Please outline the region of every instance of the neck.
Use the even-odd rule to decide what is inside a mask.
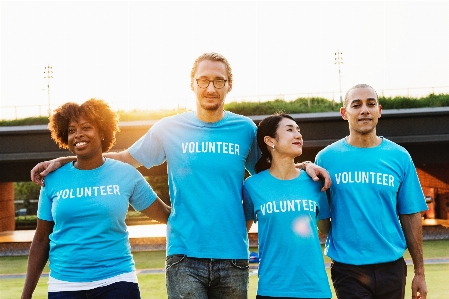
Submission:
[[[381,138],[377,136],[375,131],[372,132],[368,134],[362,134],[351,132],[349,136],[347,137],[346,138],[347,143],[351,145],[352,146],[365,148],[378,146],[382,141],[382,139]]]
[[[273,157],[270,168],[269,167],[270,174],[274,176],[276,178],[282,180],[288,180],[293,179],[299,176],[301,170],[296,167],[294,162],[294,158],[288,157],[280,158],[282,157],[275,157],[275,155],[273,155]]]
[[[207,110],[200,108],[201,109],[197,109],[196,114],[197,118],[202,121],[205,122],[210,122],[208,123],[220,121],[224,116],[225,113],[224,110],[220,109],[214,110]]]
[[[83,170],[91,170],[99,167],[104,164],[105,160],[105,158],[101,155],[98,157],[86,159],[82,159],[84,158],[77,156],[77,160],[74,162],[74,166],[78,169]]]

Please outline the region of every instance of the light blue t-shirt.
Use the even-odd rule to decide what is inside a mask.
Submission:
[[[256,139],[256,127],[253,121],[249,118],[226,111],[223,119],[217,122],[209,123],[200,121],[194,112],[188,112],[165,118],[159,121],[140,139],[129,150],[130,154],[145,167],[149,168],[167,161],[168,169],[168,180],[172,210],[167,225],[167,255],[184,254],[190,257],[225,259],[248,259],[248,241],[242,205],[242,189],[245,167],[252,173],[259,154]]]
[[[268,169],[248,178],[244,184],[244,207],[246,219],[258,221],[258,235],[260,263],[258,273],[259,277],[257,295],[276,297],[328,298],[332,296],[325,269],[324,261],[317,228],[317,219],[325,219],[330,217],[330,213],[326,194],[320,191],[322,182],[314,182],[303,170],[297,178],[290,180],[280,180],[272,176]]]
[[[332,227],[327,239],[325,253],[334,260],[339,262],[356,265],[373,264],[393,261],[403,256],[406,246],[405,239],[398,216],[402,214],[411,214],[427,210],[425,200],[413,162],[408,152],[402,147],[383,137],[381,144],[375,147],[367,148],[360,148],[349,145],[344,138],[326,147],[316,155],[316,164],[326,168],[332,178],[332,185],[329,192],[331,208]]]
[[[134,262],[131,254],[127,228],[125,222],[126,215],[130,203],[137,210],[143,210],[150,206],[155,200],[157,196],[140,173],[133,166],[114,160],[107,159],[103,165],[93,170],[79,170],[69,163],[46,176],[45,185],[41,190],[37,215],[40,220],[54,221],[54,229],[50,236],[50,253],[49,257],[51,276],[57,279],[70,282],[89,282],[105,279],[135,270]]]

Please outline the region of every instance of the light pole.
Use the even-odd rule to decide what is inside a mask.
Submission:
[[[50,79],[53,78],[51,74],[53,73],[52,71],[52,67],[48,65],[43,69],[45,69],[44,74],[46,75],[43,77],[48,79],[47,87],[48,93],[48,116],[51,116],[51,112],[50,97]]]
[[[343,61],[342,52],[338,51],[335,54],[335,64],[339,65],[338,66],[339,78],[340,98],[340,103],[342,103],[342,95],[341,78],[341,64],[343,64]]]

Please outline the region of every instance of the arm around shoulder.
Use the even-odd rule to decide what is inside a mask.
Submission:
[[[120,161],[131,165],[137,168],[138,167],[142,165],[137,161],[137,160],[133,158],[128,149],[120,152],[112,152],[104,153],[103,155],[104,157]]]
[[[77,159],[76,158],[75,156],[67,156],[65,157],[60,157],[52,160],[41,162],[34,166],[30,173],[31,177],[31,181],[41,186],[45,185],[44,184],[44,180],[45,176],[59,168],[64,165]]]
[[[306,161],[301,163],[303,168],[307,173],[314,181],[318,181],[320,177],[324,182],[323,186],[321,190],[321,191],[325,191],[330,188],[330,187],[332,183],[330,176],[327,170],[309,161]]]

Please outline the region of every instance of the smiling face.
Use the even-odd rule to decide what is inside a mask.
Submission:
[[[73,152],[77,156],[77,160],[82,160],[97,159],[102,157],[102,145],[101,141],[102,137],[97,125],[82,114],[76,119],[71,119],[68,128],[68,146],[69,150]]]
[[[361,88],[354,88],[348,92],[346,106],[341,108],[340,112],[343,118],[348,121],[351,135],[353,134],[358,135],[363,135],[376,134],[376,128],[378,120],[381,116],[382,107],[378,103],[378,99],[374,90],[369,87],[363,87]]]
[[[225,63],[220,61],[204,60],[199,63],[194,77],[191,83],[191,89],[195,93],[197,100],[196,104],[198,111],[202,110],[207,111],[222,111],[224,106],[225,97],[232,87],[232,83],[228,81],[226,82],[224,87],[220,88],[215,88],[213,82],[211,82],[207,88],[200,88],[197,83],[196,79],[206,79],[210,80],[221,79],[228,80]]]
[[[295,121],[288,118],[282,118],[282,120],[280,121],[276,130],[276,138],[274,138],[267,136],[265,141],[268,146],[274,145],[276,154],[280,154],[290,156],[294,158],[302,154],[303,139],[299,127]]]

